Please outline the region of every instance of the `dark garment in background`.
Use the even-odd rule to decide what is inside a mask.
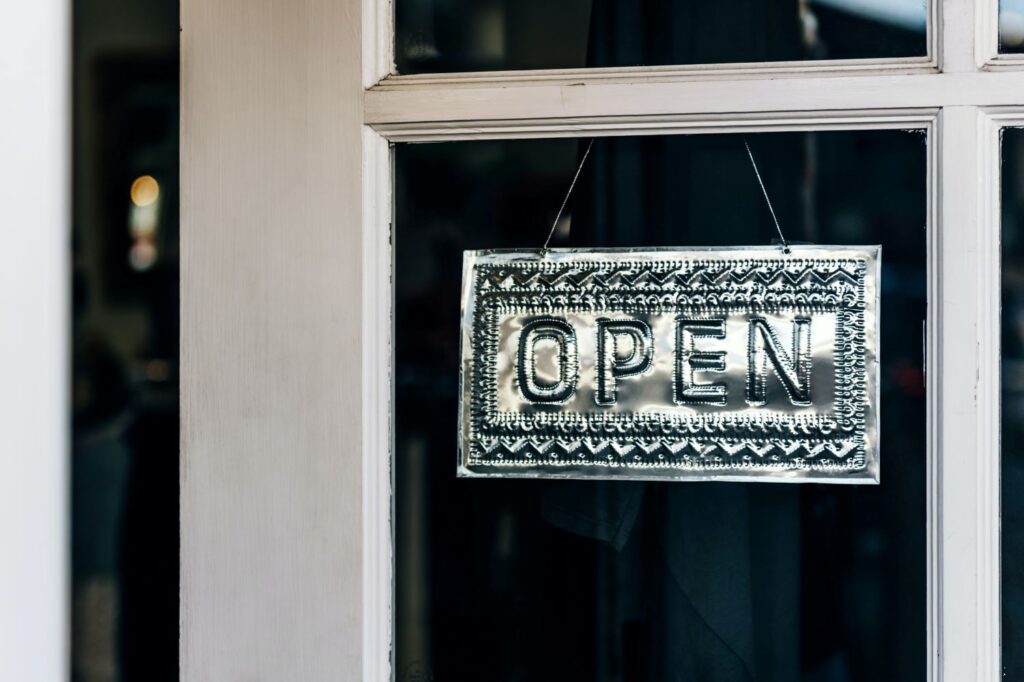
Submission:
[[[623,553],[624,561],[649,562],[620,572],[630,576],[643,576],[642,588],[624,585],[619,588],[638,595],[650,638],[649,680],[766,681],[799,679],[798,632],[800,530],[797,523],[798,491],[787,486],[711,483],[648,483],[621,481],[550,482],[543,496],[543,518],[564,530],[611,544]],[[641,514],[647,522],[643,532],[631,533]]]
[[[631,560],[650,563],[622,571],[631,576],[643,576],[639,610],[649,629],[649,679],[719,682],[793,680],[799,677],[799,615],[800,537],[798,491],[790,487],[765,490],[765,485],[708,483],[651,483],[620,481],[554,481],[547,485],[542,499],[544,519],[564,530],[624,549],[631,542],[647,546],[626,553]],[[582,174],[573,217],[571,245],[576,247],[657,246],[690,246],[681,233],[652,219],[645,220],[643,207],[636,206],[636,221],[605,222],[591,219],[605,212],[605,197],[648,196],[658,187],[642,175],[604,174],[620,146],[603,139],[593,146],[590,170]],[[650,532],[631,533],[642,515]],[[680,181],[675,201],[685,201],[687,185]],[[664,205],[666,196],[651,204]]]
[[[799,0],[773,0],[769,2],[750,0],[726,0],[731,7],[723,7],[724,2],[681,2],[669,0],[645,0],[641,2],[624,2],[620,0],[593,0],[586,67],[593,68],[634,65],[694,64],[797,60],[809,56],[809,47],[804,45],[801,28]]]
[[[799,492],[789,488],[768,492],[750,485],[706,483],[651,483],[617,482],[551,483],[543,495],[544,518],[565,530],[624,548],[643,504],[656,532],[643,534],[635,540],[651,546],[630,556],[652,558],[655,565],[629,574],[647,576],[642,595],[650,611],[651,679],[718,682],[792,680],[799,676],[797,594],[800,555]],[[694,216],[688,213],[688,193],[724,191],[746,167],[729,168],[718,150],[701,151],[700,144],[679,140],[692,153],[676,154],[671,141],[659,140],[656,153],[630,159],[628,146],[604,139],[594,145],[592,161],[582,174],[572,216],[571,245],[576,247],[689,246],[716,243],[710,240],[690,241],[681,225],[715,227],[714,216]],[[747,3],[741,13],[725,13],[714,3],[623,3],[618,0],[594,0],[587,66],[735,61],[737,45],[748,46],[743,60],[798,59],[802,50],[798,2]],[[752,214],[748,224],[756,223],[757,205],[736,208]],[[712,154],[715,162],[701,167],[702,154]],[[686,166],[671,166],[669,160],[687,160]],[[713,169],[726,170],[721,183]],[[725,47],[728,59],[714,52]],[[795,199],[791,185],[786,199]],[[720,232],[711,239],[729,239]]]
[[[120,569],[122,598],[120,634],[121,679],[126,681],[177,682],[178,623],[165,615],[176,611],[179,597],[178,466],[178,410],[165,408],[142,411],[127,435],[132,457],[122,528]]]

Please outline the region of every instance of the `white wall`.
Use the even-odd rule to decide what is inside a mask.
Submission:
[[[68,537],[67,498],[68,388],[69,116],[69,4],[67,0],[0,1],[0,178],[0,681],[65,682],[68,678]]]

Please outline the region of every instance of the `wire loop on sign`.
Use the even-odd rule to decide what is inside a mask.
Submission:
[[[746,137],[744,135],[743,141],[758,182],[782,244],[783,253],[788,255],[791,253],[791,249],[783,234],[782,230],[764,184],[756,162]]]
[[[584,154],[580,162],[561,205],[556,215],[548,235],[541,250],[541,256],[545,257],[549,249],[549,244],[552,238],[569,199],[593,145],[595,138],[591,138],[587,146]]]

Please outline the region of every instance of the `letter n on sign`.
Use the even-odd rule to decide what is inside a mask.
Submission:
[[[878,373],[880,246],[794,246],[788,255],[776,247],[669,250],[578,250],[465,252],[462,303],[459,462],[459,476],[877,483],[879,479]]]

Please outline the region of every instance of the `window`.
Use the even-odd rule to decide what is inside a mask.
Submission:
[[[880,30],[845,34],[850,53],[818,56],[800,38],[773,52],[708,33],[707,52],[655,51],[624,58],[637,35],[676,35],[655,15],[638,34],[624,20],[610,33],[555,30],[531,3],[422,3],[343,0],[297,7],[296,14],[252,12],[239,29],[236,11],[187,11],[237,33],[246,57],[274,48],[269,90],[247,79],[248,59],[223,57],[219,32],[183,33],[186,58],[197,43],[223,68],[191,70],[204,108],[183,108],[187,155],[183,296],[185,427],[183,557],[184,670],[235,672],[234,664],[203,667],[218,651],[251,652],[284,622],[295,628],[275,647],[330,679],[327,661],[362,662],[364,679],[486,679],[523,671],[527,679],[564,665],[544,634],[565,636],[568,650],[586,652],[573,670],[657,679],[666,660],[652,626],[697,621],[681,599],[650,598],[668,571],[628,581],[628,571],[669,565],[629,558],[667,545],[628,543],[677,530],[666,518],[674,497],[781,498],[799,512],[799,532],[749,544],[798,565],[802,583],[772,574],[793,591],[742,590],[754,607],[706,612],[747,614],[716,629],[740,634],[765,621],[801,646],[785,655],[751,636],[730,663],[782,679],[801,679],[998,680],[1017,671],[1012,619],[1014,576],[1000,573],[1013,552],[1012,442],[1001,427],[1000,340],[1000,292],[1015,253],[1001,249],[999,132],[1024,120],[1024,68],[1016,56],[1000,49],[999,4],[991,0],[928,3],[918,36],[896,50]],[[787,232],[810,242],[876,240],[884,244],[882,484],[876,489],[668,483],[646,488],[628,537],[597,538],[551,522],[549,486],[522,481],[455,481],[455,415],[445,407],[452,369],[454,286],[462,247],[538,245],[579,158],[579,140],[598,139],[559,236],[561,243],[764,244],[772,235],[740,146],[749,139]],[[223,173],[227,158],[248,158],[255,136],[235,118],[254,117],[264,131],[289,131],[252,155],[281,191],[273,197],[237,188],[258,173]],[[770,561],[725,559],[709,550],[686,557],[687,569],[710,581],[730,569],[783,565]],[[284,583],[303,597],[226,609],[218,588],[235,595]],[[233,551],[260,558],[269,528],[276,547],[307,552],[311,561],[276,558],[239,574]],[[815,15],[822,40],[829,35],[824,18],[836,4],[814,1],[779,10],[789,31],[805,6]],[[327,659],[311,654],[337,650],[338,615],[362,625],[361,638]],[[225,358],[220,345],[252,318],[270,321]],[[337,568],[353,566],[353,538],[361,539],[362,579],[357,589]],[[694,632],[696,667],[712,665],[715,643]],[[733,520],[722,513],[706,525],[711,550]],[[741,2],[714,21],[741,23],[756,15]],[[285,357],[289,380],[250,370]],[[598,0],[560,23],[591,26]],[[628,486],[611,486],[599,501],[630,501]],[[840,575],[846,582],[828,593],[819,575]],[[272,398],[241,388],[279,386]],[[597,41],[617,58],[596,62]],[[560,568],[576,583],[556,591]],[[457,661],[453,653],[467,640],[476,647]],[[363,597],[360,617],[349,612],[355,593]],[[223,499],[246,502],[225,517]],[[355,349],[359,359],[342,367],[338,357]],[[286,105],[263,107],[268,91]],[[225,75],[241,79],[223,95]],[[663,611],[635,618],[650,603]],[[230,467],[210,456],[227,450]],[[640,595],[613,586],[643,585]],[[269,266],[253,276],[252,259]],[[241,612],[247,627],[231,629]]]
[[[828,75],[816,61],[782,66],[787,78],[760,78],[777,54],[762,53],[748,67],[714,65],[704,72],[664,69],[673,62],[744,61],[726,46],[714,56],[601,64],[569,58],[544,64],[515,61],[515,40],[530,40],[528,29],[504,26],[504,54],[490,61],[462,52],[482,24],[468,16],[444,24],[448,49],[405,53],[404,32],[418,20],[412,3],[398,2],[396,55],[399,73],[431,70],[452,74],[391,75],[368,89],[365,121],[390,142],[444,142],[395,148],[395,467],[395,639],[379,630],[381,650],[395,651],[395,676],[431,672],[451,640],[485,642],[479,652],[461,654],[463,664],[492,652],[501,666],[505,629],[538,619],[557,559],[542,550],[551,543],[587,568],[578,599],[593,626],[572,631],[587,652],[609,651],[579,664],[623,672],[642,658],[642,629],[629,631],[621,602],[610,626],[602,593],[621,554],[579,538],[560,540],[543,521],[545,487],[455,480],[440,420],[443,386],[452,381],[450,340],[441,338],[444,303],[459,249],[535,244],[578,158],[575,137],[600,137],[569,220],[571,240],[582,230],[591,243],[665,244],[763,243],[770,238],[761,201],[751,188],[737,133],[750,134],[769,176],[768,190],[783,207],[792,231],[811,241],[877,240],[884,244],[883,342],[905,350],[884,352],[883,371],[892,391],[883,397],[883,481],[880,491],[800,490],[802,553],[792,561],[813,576],[815,556],[871,556],[873,577],[839,599],[829,613],[838,621],[859,623],[826,643],[803,640],[796,664],[803,680],[818,674],[846,675],[840,679],[964,679],[999,665],[992,572],[975,572],[973,562],[993,566],[996,519],[986,501],[993,490],[992,375],[978,374],[976,346],[989,310],[975,306],[982,266],[964,245],[991,243],[993,227],[981,210],[993,170],[974,144],[1006,97],[983,83],[969,46],[972,26],[947,24],[934,54],[942,69],[908,60],[929,53],[919,45],[893,54],[862,42],[854,76]],[[888,530],[860,541],[841,532],[814,538],[814,513],[875,515]],[[553,654],[537,633],[516,638],[522,669]],[[814,626],[813,583],[791,601],[803,620],[782,628],[792,634]],[[871,643],[873,617],[900,621],[892,641]],[[454,562],[467,570],[458,598],[442,569]],[[459,505],[479,523],[463,533],[450,525]],[[589,67],[592,71],[482,72],[499,68]],[[482,620],[461,622],[460,599]],[[412,330],[438,340],[438,348],[414,342]],[[956,82],[978,88],[968,97],[949,90]],[[593,637],[618,637],[617,646],[604,650]],[[549,558],[540,568],[528,560],[531,550]],[[723,191],[733,199],[726,210],[713,204]],[[537,589],[516,601],[515,584]],[[494,14],[507,22],[523,7]],[[949,544],[961,527],[970,541]],[[649,533],[664,521],[643,517]],[[713,495],[715,488],[690,488],[694,495]],[[409,406],[420,399],[432,406],[424,412]],[[867,653],[874,645],[888,649],[885,657]],[[742,494],[772,495],[772,489],[756,488]],[[870,206],[884,206],[888,216],[871,213]],[[602,188],[586,197],[588,181]],[[709,559],[707,571],[726,569]],[[899,311],[898,299],[917,308]]]
[[[1001,53],[1016,54],[1024,52],[1024,5],[1016,0],[1000,0],[999,5],[998,27],[999,35],[999,47]]]
[[[521,69],[585,68],[902,58],[925,62],[928,56],[927,3],[920,0],[891,0],[887,3],[864,0],[802,0],[798,2],[760,2],[747,0],[719,3],[678,0],[655,3],[636,3],[617,0],[575,0],[564,2],[481,0],[399,0],[395,3],[397,68],[400,74]]]
[[[1021,415],[1022,403],[1021,362],[1024,357],[1022,328],[1020,323],[1022,283],[1020,275],[1024,249],[1021,219],[1021,203],[1024,196],[1021,189],[1024,130],[1018,127],[1007,127],[1002,131],[1001,158],[1001,325],[1000,343],[1001,431],[1001,500],[1002,537],[1001,541],[1003,672],[1009,680],[1024,675],[1024,578],[1019,567],[1024,547],[1021,542],[1024,537],[1024,507],[1016,495],[1022,475],[1022,444]],[[1020,124],[1018,119],[1009,119],[1008,125]]]
[[[791,680],[924,680],[927,666],[927,415],[921,335],[927,312],[927,144],[924,130],[858,130],[749,135],[789,240],[827,244],[883,244],[882,486],[857,486],[456,479],[452,465],[457,440],[450,415],[457,414],[459,298],[463,249],[539,247],[586,145],[574,139],[510,140],[398,145],[395,151],[395,345],[395,470],[396,680],[428,674],[437,679],[529,679],[692,680],[716,668],[720,679]],[[776,233],[739,134],[599,138],[592,147],[555,246],[669,246],[767,244]]]

